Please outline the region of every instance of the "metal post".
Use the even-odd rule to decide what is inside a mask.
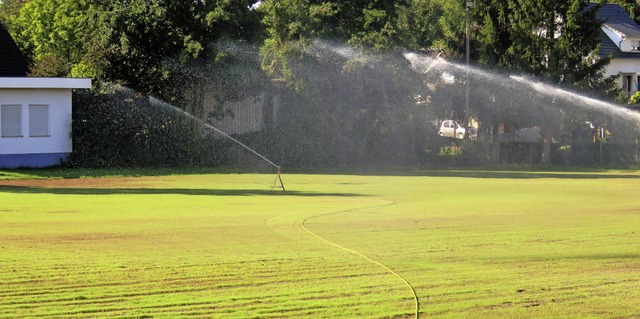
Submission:
[[[280,183],[281,187],[284,193],[285,191],[286,193],[286,190],[283,182],[281,176],[280,172],[279,171],[277,176]]]
[[[640,162],[640,157],[638,157],[638,139],[636,136],[636,163]]]
[[[531,168],[533,165],[533,142],[530,142],[530,154],[529,167]]]
[[[600,145],[600,161],[601,165],[604,164],[603,155],[603,143],[601,138],[599,143]]]
[[[465,29],[466,45],[466,80],[465,109],[465,117],[470,115],[469,105],[470,85],[470,68],[469,70],[470,64],[470,10],[474,5],[474,1],[467,1],[465,11],[466,9],[466,25]]]

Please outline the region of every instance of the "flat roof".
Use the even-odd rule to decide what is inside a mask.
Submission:
[[[87,89],[91,88],[91,79],[87,78],[54,78],[32,77],[0,77],[0,89],[4,88],[21,89],[34,89],[38,88],[59,89]]]

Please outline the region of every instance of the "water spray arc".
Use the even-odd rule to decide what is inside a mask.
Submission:
[[[409,63],[412,69],[424,83],[424,89],[420,96],[429,96],[430,116],[438,120],[470,113],[480,125],[475,127],[480,133],[480,139],[468,137],[477,144],[466,143],[467,154],[484,156],[477,159],[503,163],[523,163],[527,158],[529,165],[540,163],[549,163],[553,165],[578,164],[598,164],[629,165],[638,163],[637,139],[640,134],[640,114],[627,106],[593,98],[588,95],[539,81],[530,77],[493,72],[461,63],[450,62],[437,56],[411,52],[402,54]],[[472,94],[469,98],[465,89],[468,84],[472,87]],[[534,135],[527,135],[527,130],[540,130]],[[458,118],[464,122],[469,117]],[[504,146],[508,153],[501,153]],[[431,147],[438,147],[435,141]]]
[[[540,93],[549,97],[554,97],[574,104],[575,109],[588,110],[597,110],[610,113],[620,118],[625,119],[640,124],[640,114],[615,104],[608,102],[592,98],[547,84],[535,81],[522,76],[512,75],[501,75],[496,73],[492,73],[472,66],[459,64],[442,59],[439,55],[435,58],[430,57],[411,52],[408,52],[402,55],[411,63],[411,67],[416,71],[423,74],[430,73],[435,66],[440,66],[441,78],[452,77],[455,81],[455,76],[449,72],[455,72],[461,77],[463,74],[477,79],[476,81],[482,83],[483,87],[489,87],[489,83],[496,83],[502,90],[513,91],[525,88]]]
[[[277,173],[276,178],[274,184],[271,188],[272,190],[277,187],[283,189],[281,190],[286,191],[284,184],[281,177],[281,167],[261,154],[249,147],[245,144],[234,138],[225,132],[202,120],[203,119],[198,118],[186,111],[175,106],[162,101],[152,97],[151,96],[150,101],[154,104],[159,105],[163,107],[169,108],[174,111],[182,114],[188,118],[197,122],[201,124],[206,128],[217,133],[230,140],[237,144],[246,150],[257,156],[275,168]],[[279,182],[280,186],[276,186]]]
[[[284,191],[286,191],[284,184],[281,177],[281,167],[254,150],[249,147],[243,143],[217,128],[207,123],[202,122],[205,127],[218,133],[229,139],[242,147],[265,161],[271,165],[275,167],[277,174],[271,189],[272,190],[275,188],[280,188]]]
[[[533,81],[521,76],[510,75],[509,78],[523,84],[540,93],[550,96],[561,96],[566,99],[575,101],[579,104],[586,108],[596,109],[597,108],[605,109],[617,116],[631,120],[640,125],[640,113],[606,102],[585,96],[546,84]]]

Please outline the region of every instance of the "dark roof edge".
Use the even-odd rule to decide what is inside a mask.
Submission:
[[[14,40],[6,28],[3,22],[0,21],[0,76],[5,77],[26,77],[29,73],[29,65],[25,56],[18,47]]]

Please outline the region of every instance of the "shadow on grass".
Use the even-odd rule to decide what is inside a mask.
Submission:
[[[627,170],[615,171],[597,168],[568,167],[550,167],[537,169],[515,168],[463,168],[457,169],[437,168],[401,167],[384,167],[348,168],[294,168],[287,170],[284,174],[337,175],[384,176],[414,176],[437,177],[481,178],[502,179],[530,179],[545,178],[568,179],[640,179],[640,170]],[[32,169],[0,170],[0,180],[23,179],[77,178],[124,177],[137,177],[183,175],[228,174],[276,174],[270,170],[254,170],[238,168],[234,169],[216,168],[141,168],[79,169],[54,168],[50,169]]]
[[[640,179],[640,174],[621,173],[609,172],[546,172],[524,171],[495,171],[453,170],[449,171],[445,170],[430,170],[426,171],[416,170],[414,176],[443,177],[480,178],[503,179],[538,179],[542,178],[561,179]]]
[[[363,194],[349,193],[334,193],[312,192],[288,191],[284,192],[279,189],[270,190],[248,189],[195,189],[173,188],[71,188],[63,187],[57,188],[39,187],[0,185],[0,193],[40,194],[73,195],[183,195],[206,196],[290,196],[313,197],[327,196],[336,197],[345,197],[368,196]]]
[[[541,178],[570,179],[640,179],[640,170],[615,170],[596,168],[591,168],[573,167],[569,168],[557,167],[535,168],[531,169],[514,167],[510,168],[441,168],[399,167],[369,167],[367,168],[354,168],[350,169],[346,168],[330,169],[321,168],[317,169],[302,169],[292,170],[293,173],[310,174],[348,175],[369,176],[407,176],[477,178],[498,179],[537,179]]]
[[[237,168],[233,169],[227,168],[201,167],[190,168],[186,167],[178,167],[174,168],[170,167],[150,168],[59,168],[45,168],[41,169],[37,168],[0,169],[0,180],[5,179],[40,179],[61,178],[65,179],[82,178],[123,177],[142,177],[161,176],[184,175],[223,174],[276,174],[272,169],[259,169]]]

